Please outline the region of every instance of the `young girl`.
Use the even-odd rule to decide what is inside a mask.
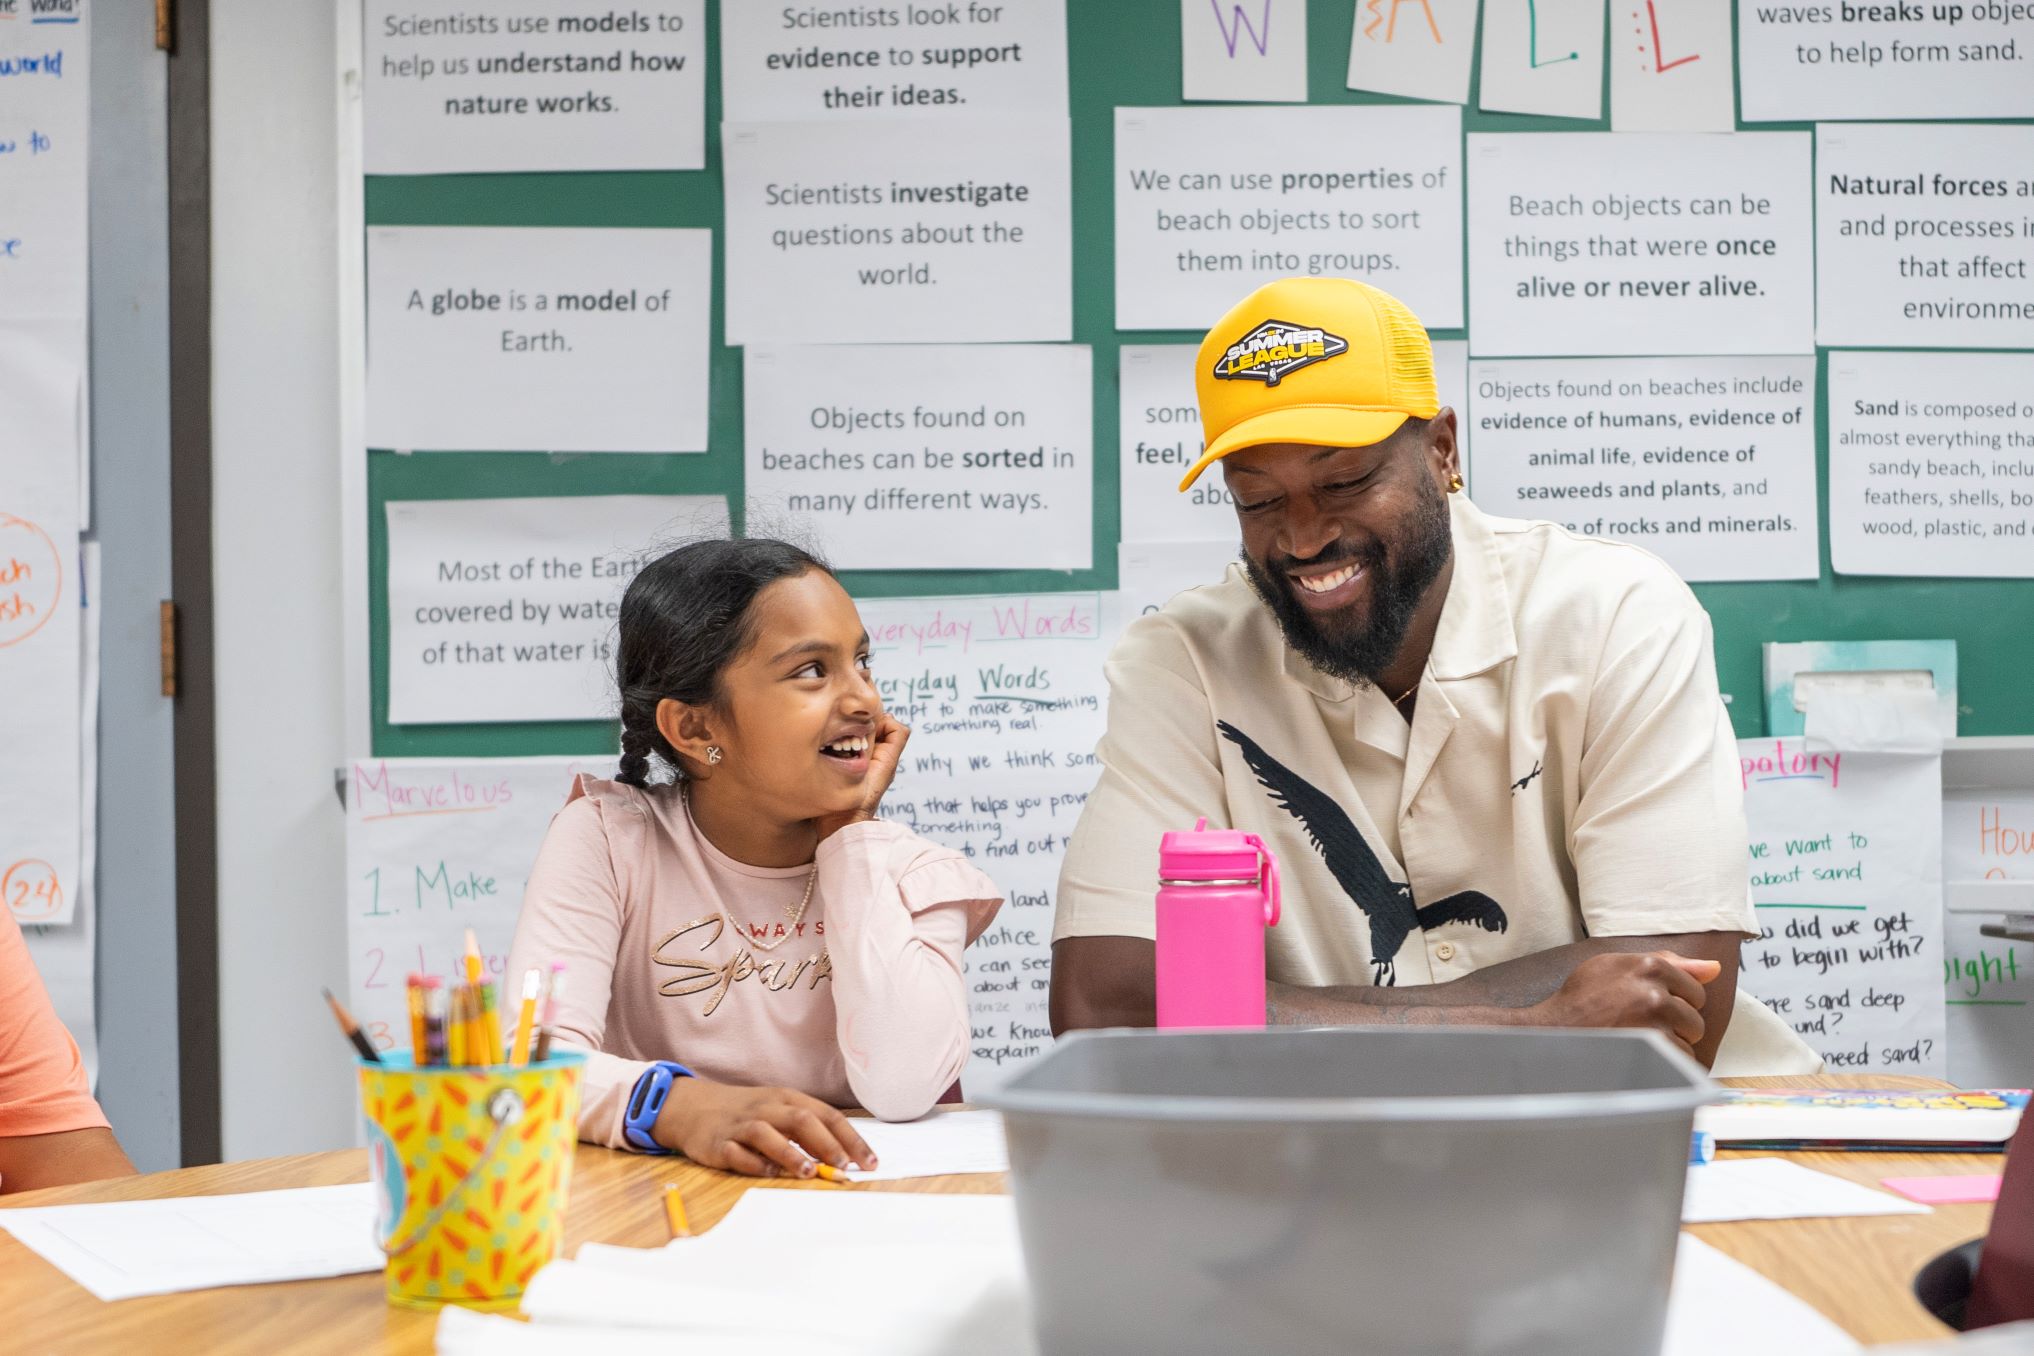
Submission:
[[[627,589],[620,611],[618,660],[623,750],[616,781],[581,776],[549,830],[529,880],[507,974],[565,963],[557,1035],[589,1050],[579,1131],[591,1143],[683,1154],[704,1165],[753,1174],[813,1175],[816,1163],[874,1165],[874,1154],[835,1107],[858,1105],[887,1120],[920,1116],[956,1082],[970,1036],[960,956],[1001,905],[995,885],[961,856],[875,817],[909,733],[885,712],[869,673],[869,642],[850,598],[822,562],[781,541],[741,540],[689,544],[649,564]]]

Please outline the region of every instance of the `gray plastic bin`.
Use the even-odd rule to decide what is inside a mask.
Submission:
[[[1239,1032],[1086,1032],[1069,1037],[1003,1087],[973,1099],[1005,1113],[1013,1182],[1041,1351],[1048,1356],[1215,1352],[1271,1356],[1656,1356],[1661,1344],[1694,1111],[1717,1092],[1700,1068],[1661,1037],[1644,1032],[1346,1028]]]

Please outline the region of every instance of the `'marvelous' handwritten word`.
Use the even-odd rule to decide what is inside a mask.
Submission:
[[[456,770],[448,769],[442,779],[419,778],[406,781],[391,771],[385,760],[372,764],[354,764],[352,794],[362,818],[461,810],[486,810],[513,800],[513,790],[507,777],[486,785],[463,779]]]

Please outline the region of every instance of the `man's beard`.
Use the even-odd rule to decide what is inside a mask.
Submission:
[[[1286,643],[1319,671],[1360,686],[1369,685],[1395,660],[1424,595],[1451,558],[1450,515],[1446,498],[1425,474],[1420,475],[1419,503],[1394,554],[1376,540],[1361,548],[1340,543],[1307,562],[1276,554],[1267,567],[1245,553],[1244,561],[1251,583],[1275,616]],[[1367,622],[1359,621],[1347,612],[1323,618],[1307,610],[1297,597],[1298,586],[1287,571],[1300,565],[1317,566],[1351,562],[1362,568],[1369,587]]]

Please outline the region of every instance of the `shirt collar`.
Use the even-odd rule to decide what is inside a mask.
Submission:
[[[1508,592],[1489,519],[1463,495],[1449,495],[1454,568],[1427,667],[1433,678],[1443,681],[1473,677],[1516,657],[1517,649]],[[1317,670],[1288,645],[1282,645],[1282,668],[1286,677],[1331,703],[1347,701],[1357,693],[1353,685]]]

